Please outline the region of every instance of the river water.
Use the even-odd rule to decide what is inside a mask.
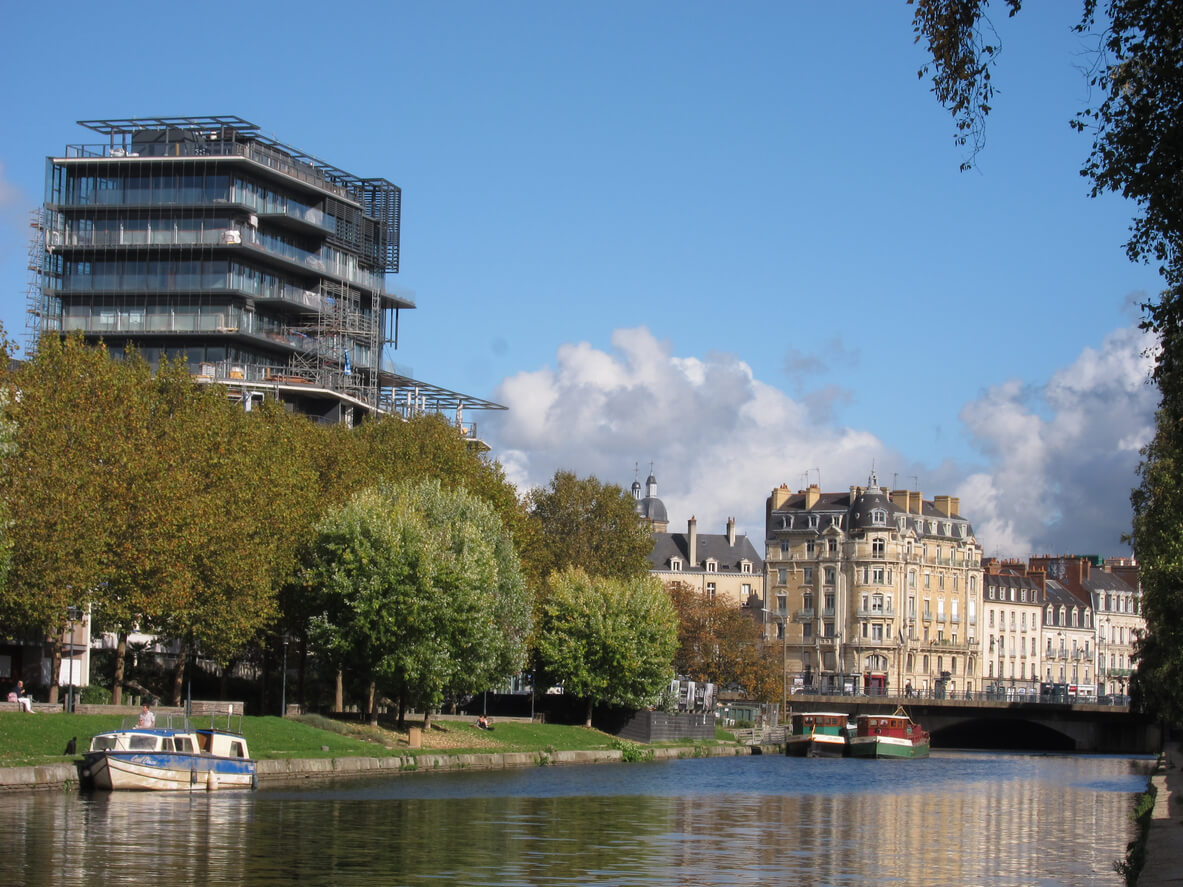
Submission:
[[[1129,817],[1133,795],[1144,789],[1152,760],[1129,758],[939,752],[919,761],[788,758],[774,755],[681,761],[410,774],[246,792],[183,795],[44,792],[0,795],[0,885],[287,885],[864,885],[1120,885],[1114,866],[1134,832]]]

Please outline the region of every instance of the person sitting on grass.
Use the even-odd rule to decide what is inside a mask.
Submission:
[[[493,728],[489,720],[486,715],[482,714],[478,719],[477,724],[478,728],[484,730],[492,730]]]

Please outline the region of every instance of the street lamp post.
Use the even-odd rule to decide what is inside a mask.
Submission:
[[[283,637],[282,681],[281,682],[282,689],[281,698],[281,708],[280,717],[286,717],[286,683],[288,663],[288,649],[289,639],[286,632]]]

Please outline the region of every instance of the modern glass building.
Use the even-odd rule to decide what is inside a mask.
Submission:
[[[411,295],[388,282],[399,266],[401,189],[384,178],[361,178],[262,134],[258,126],[233,115],[79,121],[103,139],[99,144],[68,145],[63,155],[47,159],[45,204],[36,221],[29,312],[32,346],[44,333],[80,331],[89,339],[103,340],[115,355],[131,344],[151,363],[183,354],[197,380],[222,384],[248,408],[260,398],[276,397],[294,409],[324,421],[352,423],[380,413],[452,412],[463,428],[465,410],[503,409],[498,405],[412,379],[387,358],[397,344],[400,312],[416,307]]]

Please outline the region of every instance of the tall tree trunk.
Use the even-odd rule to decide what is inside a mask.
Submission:
[[[343,699],[343,673],[341,669],[338,669],[336,675],[335,699],[333,711],[337,713],[342,713],[344,704]]]
[[[592,722],[594,703],[594,699],[589,697],[587,707],[586,721],[585,725],[588,729],[592,727]]]
[[[425,706],[424,713],[424,726],[423,728],[425,732],[430,729],[430,725],[431,711],[430,707]]]
[[[400,693],[398,697],[398,711],[397,726],[400,731],[406,730],[406,723],[405,719],[406,711],[406,703],[405,694]]]
[[[119,631],[118,636],[115,659],[112,694],[112,705],[122,705],[122,694],[125,675],[127,644],[127,631]]]
[[[171,704],[178,707],[182,701],[182,693],[186,672],[189,648],[189,644],[187,640],[183,640],[178,655],[177,665],[173,683]]]
[[[62,657],[62,643],[60,636],[52,642],[52,661],[51,674],[49,684],[48,702],[52,704],[58,702],[59,695],[58,688],[58,679],[61,671]]]
[[[369,686],[368,699],[368,712],[369,722],[371,726],[377,726],[378,719],[377,706],[377,702],[376,681],[371,681]]]

